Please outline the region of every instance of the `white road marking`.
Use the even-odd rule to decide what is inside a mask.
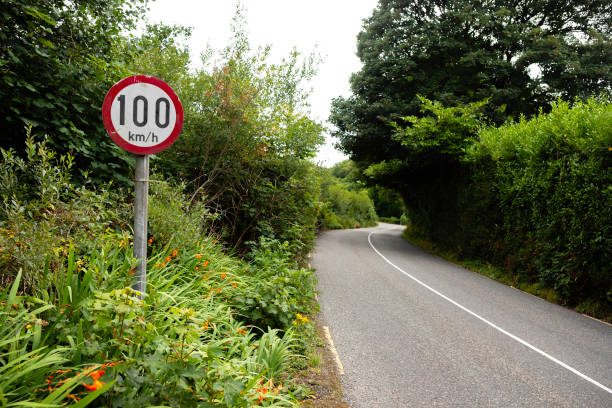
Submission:
[[[330,347],[330,349],[333,355],[340,375],[344,375],[344,370],[338,353],[335,347],[329,331],[329,328],[327,326],[323,326],[323,330],[326,338]]]
[[[371,237],[376,231],[372,231],[368,236],[368,242],[372,249],[384,260],[394,268],[430,291],[444,299],[502,333],[548,359],[607,392],[612,394],[612,389],[609,388],[589,377],[577,370],[543,351],[522,339],[503,329],[455,301],[436,290],[400,268],[394,264],[388,259],[372,244]]]

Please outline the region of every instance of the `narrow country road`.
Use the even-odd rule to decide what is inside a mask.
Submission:
[[[352,408],[436,407],[612,407],[612,326],[600,322],[506,286],[435,257],[401,239],[402,227],[381,223],[376,228],[325,232],[318,237],[311,265],[317,269],[323,321],[328,327],[344,371],[341,377],[346,400]]]

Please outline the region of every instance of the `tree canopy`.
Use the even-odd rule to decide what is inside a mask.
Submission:
[[[22,151],[26,138],[25,125],[33,125],[32,133],[38,136],[47,135],[54,140],[54,146],[59,152],[75,151],[79,167],[93,169],[96,176],[108,179],[115,170],[124,165],[125,155],[106,135],[99,117],[103,96],[113,83],[127,73],[124,68],[123,57],[116,52],[123,39],[121,32],[132,27],[143,14],[147,0],[0,0],[0,70],[2,74],[0,78],[0,119],[3,124],[0,146]]]
[[[418,95],[441,102],[446,107],[488,99],[487,119],[499,123],[522,114],[531,115],[560,97],[567,99],[589,96],[611,88],[612,44],[610,37],[612,6],[608,1],[532,0],[509,1],[505,0],[381,0],[370,18],[365,20],[362,32],[358,36],[358,55],[364,67],[350,78],[353,96],[334,99],[330,120],[338,129],[333,133],[339,140],[339,147],[364,167],[369,164],[404,156],[404,150],[392,137],[394,130],[389,123],[407,115],[421,115]]]

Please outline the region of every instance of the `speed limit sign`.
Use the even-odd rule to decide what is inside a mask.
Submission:
[[[135,154],[134,204],[133,255],[136,261],[134,289],[143,297],[146,292],[148,193],[149,173],[149,155],[159,152],[167,148],[177,139],[183,124],[183,113],[182,106],[175,92],[162,80],[148,76],[138,75],[123,79],[110,88],[103,102],[102,109],[102,119],[108,133],[114,142],[122,148]]]
[[[125,150],[140,155],[145,155],[157,153],[167,148],[178,138],[183,122],[183,112],[181,103],[172,88],[160,79],[142,75],[127,77],[116,84],[109,90],[104,100],[102,108],[103,121],[108,133],[115,143]]]

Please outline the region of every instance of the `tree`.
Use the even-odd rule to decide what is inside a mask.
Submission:
[[[420,115],[418,95],[441,102],[445,106],[455,106],[486,99],[490,101],[487,118],[497,124],[521,114],[531,115],[558,98],[586,97],[611,88],[612,44],[610,37],[612,6],[609,1],[575,0],[381,0],[371,17],[365,20],[363,30],[358,36],[358,55],[364,65],[362,69],[351,77],[352,97],[334,99],[330,120],[338,129],[333,133],[339,140],[339,147],[364,168],[373,163],[405,156],[406,152],[392,136],[394,130],[390,123],[406,115]]]
[[[126,155],[107,138],[100,116],[103,98],[110,86],[128,72],[124,68],[123,58],[116,53],[116,46],[123,40],[120,34],[123,30],[132,28],[135,22],[144,12],[145,0],[0,0],[0,70],[2,74],[0,80],[0,117],[3,127],[0,137],[0,147],[22,151],[25,143],[25,125],[33,125],[32,134],[37,137],[48,135],[53,148],[61,153],[72,151],[76,153],[77,166],[82,170],[94,170],[94,178],[110,178],[118,168],[125,166]]]
[[[269,49],[251,50],[245,31],[240,5],[233,24],[233,37],[226,48],[218,53],[210,50],[204,54],[202,68],[189,70],[189,55],[179,38],[190,33],[179,27],[150,26],[142,37],[132,40],[130,45],[141,53],[132,69],[144,74],[155,75],[168,82],[180,96],[184,111],[184,125],[180,136],[171,148],[154,157],[152,163],[167,176],[187,181],[192,203],[202,202],[218,217],[210,227],[240,252],[247,250],[248,244],[263,236],[295,243],[294,253],[299,254],[311,247],[318,208],[318,190],[316,173],[310,160],[323,140],[321,125],[310,118],[307,102],[308,92],[303,84],[315,74],[316,62],[315,57],[302,58],[298,52],[291,53],[285,60],[275,64],[268,62]]]

